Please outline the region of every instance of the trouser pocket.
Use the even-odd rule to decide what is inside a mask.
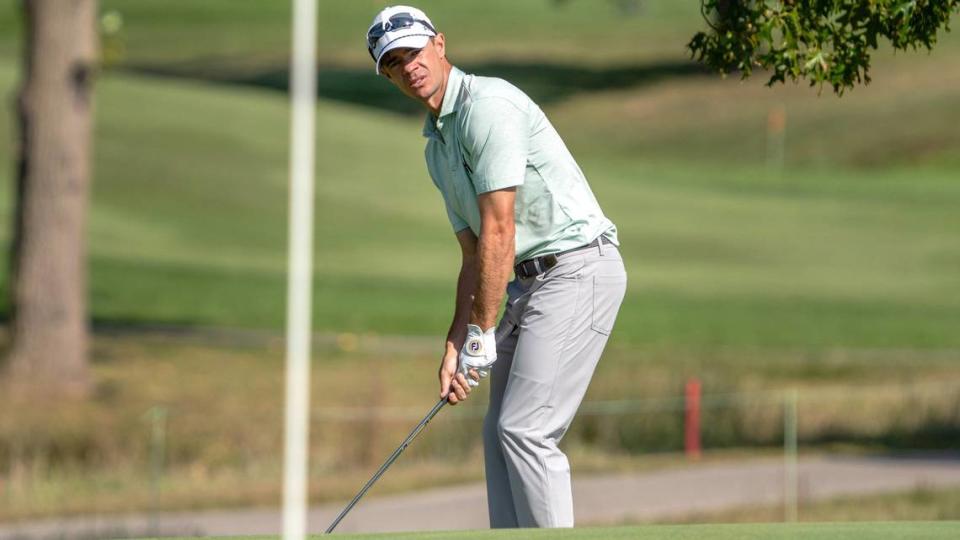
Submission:
[[[591,329],[604,335],[609,335],[613,327],[621,304],[625,294],[627,279],[625,273],[611,275],[593,275],[592,310],[592,318]]]

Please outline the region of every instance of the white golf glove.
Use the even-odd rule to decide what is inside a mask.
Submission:
[[[496,349],[495,326],[484,332],[478,325],[468,324],[466,338],[459,355],[459,372],[463,374],[471,387],[479,386],[479,382],[472,379],[468,374],[471,369],[475,369],[481,378],[486,377],[497,358]]]

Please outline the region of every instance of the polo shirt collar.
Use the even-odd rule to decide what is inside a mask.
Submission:
[[[439,116],[441,118],[456,111],[459,107],[460,102],[459,98],[464,76],[464,73],[453,65],[449,74],[446,89]]]
[[[423,134],[426,137],[432,137],[439,136],[439,131],[442,127],[444,117],[459,110],[461,100],[459,99],[464,77],[464,73],[455,66],[452,66],[447,82],[439,116],[435,118],[431,112],[427,112]]]

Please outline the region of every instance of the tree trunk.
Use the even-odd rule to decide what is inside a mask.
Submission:
[[[23,0],[27,39],[24,48],[24,80],[19,96],[20,141],[11,263],[11,347],[3,370],[12,391],[82,398],[89,391],[86,247],[86,223],[92,160],[93,88],[97,51],[96,0]]]

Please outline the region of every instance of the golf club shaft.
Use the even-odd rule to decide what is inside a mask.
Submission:
[[[431,410],[420,422],[400,445],[387,459],[378,470],[350,502],[340,513],[326,530],[325,533],[331,533],[339,523],[358,502],[362,497],[383,474],[405,449],[447,402],[446,398],[441,398]]]

